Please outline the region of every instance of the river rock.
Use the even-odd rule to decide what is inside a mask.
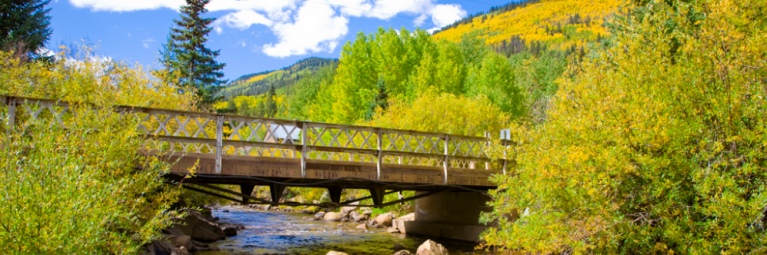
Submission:
[[[361,224],[355,227],[358,229],[365,230],[367,230],[367,225],[365,224]]]
[[[179,247],[185,247],[187,251],[195,249],[194,248],[194,246],[192,242],[191,236],[186,235],[182,235],[174,238],[173,243],[174,246]]]
[[[411,253],[407,250],[401,250],[397,252],[392,255],[411,255]]]
[[[325,221],[332,221],[336,222],[341,220],[341,217],[339,213],[333,212],[327,212],[329,213],[325,213],[325,214],[323,217]]]
[[[363,211],[363,213],[361,214],[368,216],[368,217],[372,215],[372,209],[368,208],[364,208]]]
[[[317,220],[323,219],[325,214],[325,212],[316,212],[318,213],[314,214],[314,218]]]
[[[219,227],[218,225],[210,221],[211,220],[197,210],[182,210],[187,214],[181,223],[174,224],[171,229],[180,229],[183,234],[191,236],[192,239],[204,242],[210,242],[225,239],[226,235]],[[175,235],[180,236],[177,230],[173,230]]]
[[[353,219],[355,220],[353,221],[358,222],[363,222],[367,220],[369,218],[365,215],[359,215]]]
[[[176,248],[174,245],[167,241],[163,240],[156,240],[145,246],[145,248],[147,252],[147,254],[154,255],[170,255]]]
[[[271,205],[267,205],[263,207],[263,210],[270,210],[272,206]]]
[[[325,255],[349,255],[346,253],[335,251],[330,251]]]
[[[180,248],[175,248],[171,253],[171,255],[190,255],[190,254],[187,249],[184,248],[186,247],[178,247]]]
[[[397,227],[400,232],[404,234],[406,233],[405,224],[403,224],[407,221],[414,221],[415,219],[415,214],[413,213],[409,213],[409,214],[402,216],[393,221],[393,226]]]
[[[391,226],[392,222],[392,214],[390,213],[384,213],[386,214],[381,214],[375,217],[375,221],[377,225],[383,227],[387,227]]]
[[[342,207],[340,212],[341,216],[341,217],[345,217],[349,215],[349,213],[355,210],[357,208],[353,206],[344,206],[346,207]],[[359,205],[359,201],[351,203],[348,205]]]
[[[235,226],[227,226],[223,228],[223,231],[226,236],[236,236],[237,234],[237,227]]]
[[[431,240],[426,240],[423,244],[419,246],[417,250],[416,255],[449,255],[448,251],[442,245]]]
[[[399,233],[401,232],[395,227],[389,227],[388,229],[387,227],[387,232],[390,233],[394,234]]]

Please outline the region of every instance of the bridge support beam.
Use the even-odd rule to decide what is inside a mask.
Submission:
[[[374,205],[379,206],[383,204],[385,192],[385,189],[377,187],[369,189],[371,196]]]
[[[479,236],[488,227],[479,223],[479,217],[481,212],[487,212],[491,210],[486,204],[490,199],[487,195],[475,192],[448,191],[422,198],[416,200],[415,220],[404,222],[404,230],[399,229],[408,235],[428,236],[475,242],[479,240]],[[426,192],[417,192],[417,196]]]
[[[240,190],[243,195],[245,195],[250,196],[252,193],[255,187],[255,185],[251,184],[240,184]],[[250,202],[250,201],[247,197],[243,196],[242,199],[243,204],[246,204]]]
[[[269,185],[270,189],[271,201],[274,203],[279,203],[281,197],[285,190],[286,186],[278,184],[271,184]]]
[[[336,203],[340,203],[341,197],[341,196],[343,189],[341,188],[327,188],[332,202]]]

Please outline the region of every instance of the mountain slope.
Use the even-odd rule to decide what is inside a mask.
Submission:
[[[501,45],[505,43],[526,42],[528,47],[535,43],[540,43],[562,49],[566,49],[576,44],[580,44],[584,41],[594,41],[609,32],[602,25],[605,19],[618,11],[625,1],[620,0],[587,1],[577,0],[532,0],[518,3],[511,3],[505,6],[491,8],[490,12],[486,14],[481,13],[456,22],[434,33],[434,37],[439,40],[460,41],[462,36],[472,33],[476,33],[490,45]]]
[[[294,84],[303,77],[312,75],[323,66],[332,65],[337,65],[338,59],[327,59],[314,57],[310,57],[299,61],[293,65],[274,71],[267,71],[245,75],[242,76],[226,85],[218,94],[226,98],[230,98],[242,95],[249,96],[259,95],[267,92],[271,86],[278,89]]]

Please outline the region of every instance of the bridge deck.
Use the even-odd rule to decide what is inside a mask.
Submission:
[[[371,185],[367,180],[381,183],[398,184],[402,186],[413,186],[407,184],[432,184],[436,186],[444,185],[444,171],[442,167],[390,164],[382,164],[380,180],[377,176],[378,169],[376,163],[323,160],[306,160],[305,177],[301,175],[301,160],[296,158],[281,158],[259,157],[229,155],[223,156],[220,173],[216,173],[215,166],[216,162],[215,155],[207,154],[191,154],[175,153],[167,159],[175,163],[172,169],[172,173],[180,175],[186,174],[199,161],[195,171],[197,176],[209,183],[235,184],[245,182],[265,185],[269,183],[260,180],[287,180],[299,184],[317,183],[321,180],[340,180],[336,182],[324,182],[316,187],[341,186],[346,188],[367,189]],[[480,188],[487,188],[496,186],[488,178],[493,174],[502,174],[500,170],[489,170],[448,168],[448,185],[456,185]]]

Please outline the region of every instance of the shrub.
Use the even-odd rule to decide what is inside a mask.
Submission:
[[[613,34],[605,48],[593,51],[581,65],[570,67],[575,78],[563,81],[553,101],[548,121],[536,126],[520,126],[514,130],[521,145],[516,148],[518,165],[509,175],[494,177],[499,187],[493,194],[494,212],[483,215],[483,221],[498,224],[482,234],[488,245],[546,253],[681,253],[686,254],[743,253],[765,249],[767,160],[767,126],[764,107],[767,91],[765,17],[761,12],[767,8],[767,2],[754,0],[736,1],[650,1],[635,1],[628,16],[612,20]],[[519,210],[523,216],[513,222],[503,215]]]
[[[138,68],[130,68],[121,63],[63,59],[50,63],[21,63],[7,53],[0,52],[0,94],[31,97],[42,97],[66,100],[76,104],[61,116],[61,124],[47,109],[34,119],[25,107],[18,107],[16,126],[8,126],[8,107],[0,107],[0,131],[4,134],[0,140],[0,197],[3,205],[0,209],[0,245],[10,254],[112,254],[135,253],[140,246],[159,235],[158,229],[169,223],[170,214],[166,211],[178,192],[173,189],[162,188],[161,175],[170,169],[170,164],[136,154],[143,141],[137,135],[138,119],[130,115],[120,115],[110,110],[112,105],[121,104],[182,109],[191,104],[191,98],[178,93],[171,87],[157,82]],[[35,106],[30,103],[31,111],[36,111]]]

